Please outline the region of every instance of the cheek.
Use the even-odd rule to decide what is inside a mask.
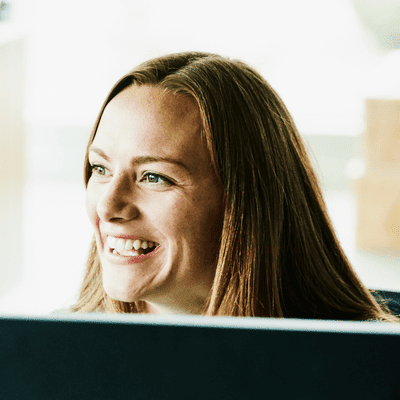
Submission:
[[[87,187],[86,194],[86,202],[85,200],[86,207],[86,211],[90,221],[91,222],[93,226],[97,226],[98,219],[97,210],[97,203],[96,199],[98,199],[98,195],[94,192],[92,185],[89,183]]]
[[[179,198],[172,196],[171,197],[165,196],[165,197],[156,199],[158,201],[143,201],[142,211],[149,223],[162,233],[162,235],[171,238],[178,236],[182,236],[181,234],[185,219],[187,222],[187,216],[185,210],[184,201],[183,197]]]
[[[194,247],[200,247],[209,246],[221,236],[223,210],[218,198],[215,197],[212,199],[201,201],[197,198],[190,202],[177,204],[170,216],[169,221],[170,226],[174,229],[174,233],[178,236],[183,237],[185,241],[191,242]]]
[[[141,199],[141,209],[144,217],[148,222],[151,225],[158,230],[160,234],[173,241],[181,241],[182,239],[186,240],[189,232],[192,228],[193,221],[197,220],[197,215],[192,214],[194,209],[191,205],[191,201],[186,194],[178,193],[169,193],[162,196],[154,196],[151,198]]]

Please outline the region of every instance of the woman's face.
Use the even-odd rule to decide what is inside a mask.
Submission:
[[[212,169],[210,156],[201,139],[201,118],[196,101],[191,97],[169,93],[151,86],[130,86],[121,92],[106,106],[89,152],[89,161],[92,167],[92,173],[87,188],[87,212],[95,230],[95,235],[103,272],[103,282],[106,293],[113,299],[127,302],[146,300],[150,312],[198,313],[205,304],[215,273],[215,266],[221,232],[223,211],[222,200],[222,190]]]

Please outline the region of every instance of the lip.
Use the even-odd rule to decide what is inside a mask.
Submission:
[[[150,240],[146,239],[131,235],[123,235],[115,234],[103,233],[106,239],[109,236],[117,238],[125,239],[138,239],[144,241],[144,240],[148,241]]]
[[[113,264],[125,265],[141,263],[148,260],[149,259],[155,255],[158,254],[161,246],[157,246],[153,251],[147,254],[142,255],[138,256],[123,256],[116,254],[113,253],[111,248],[107,245],[104,250],[105,250],[105,254],[109,262]]]

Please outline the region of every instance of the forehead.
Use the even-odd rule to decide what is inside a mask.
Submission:
[[[93,143],[105,151],[119,152],[123,150],[130,151],[138,155],[148,155],[169,156],[178,153],[192,157],[205,156],[202,152],[206,151],[201,134],[202,124],[198,105],[195,99],[190,96],[167,92],[160,88],[147,85],[140,86],[130,86],[113,98],[106,107],[101,118]],[[148,154],[137,154],[139,152]]]
[[[188,95],[178,94],[172,93],[160,88],[148,85],[143,85],[139,86],[133,85],[125,89],[116,96],[111,101],[106,107],[105,113],[118,112],[125,110],[129,113],[134,112],[139,115],[142,114],[150,115],[157,120],[161,120],[165,123],[178,121],[183,118],[187,119],[189,117],[196,119],[200,117],[198,107],[194,98]]]

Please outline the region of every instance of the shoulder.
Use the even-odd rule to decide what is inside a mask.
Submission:
[[[383,290],[371,290],[372,295],[373,295],[380,304],[385,304],[390,310],[394,314],[399,316],[400,314],[400,293],[398,292],[389,291]]]

